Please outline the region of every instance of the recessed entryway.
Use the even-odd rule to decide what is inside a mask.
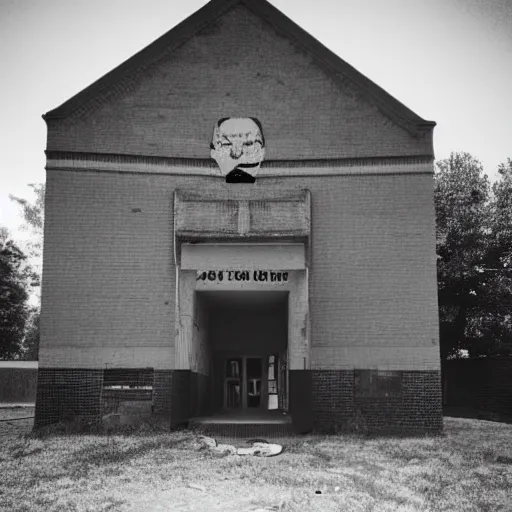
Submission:
[[[287,410],[288,372],[287,367],[288,305],[288,291],[220,291],[218,292],[196,292],[197,316],[200,320],[198,327],[203,328],[205,339],[202,345],[204,354],[208,354],[211,391],[208,396],[212,406],[209,409],[217,413],[245,413]]]

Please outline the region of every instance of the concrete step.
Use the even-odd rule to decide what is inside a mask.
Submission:
[[[260,422],[256,423],[222,422],[210,422],[206,423],[190,420],[189,424],[189,428],[208,436],[215,437],[250,438],[274,438],[292,436],[294,433],[291,422],[273,423],[264,423]]]

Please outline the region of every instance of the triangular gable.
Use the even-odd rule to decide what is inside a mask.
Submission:
[[[243,4],[254,13],[272,25],[274,29],[313,56],[321,67],[330,74],[350,81],[366,99],[373,103],[385,114],[412,134],[431,130],[435,126],[435,122],[424,120],[319,42],[266,0],[212,0],[185,20],[129,59],[58,107],[50,111],[42,117],[46,120],[61,119],[70,116],[74,111],[83,109],[99,95],[121,83],[142,68],[148,67],[165,53],[169,53],[183,45],[199,31],[204,29],[236,4]]]

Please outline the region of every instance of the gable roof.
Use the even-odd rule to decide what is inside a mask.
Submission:
[[[211,1],[149,45],[102,77],[56,108],[43,115],[45,121],[66,118],[76,110],[84,107],[98,96],[142,69],[147,67],[163,55],[183,45],[196,34],[237,4],[242,4],[268,23],[281,35],[287,38],[294,44],[301,47],[313,56],[321,67],[335,78],[348,79],[370,102],[374,104],[388,116],[410,132],[415,133],[429,131],[435,126],[435,122],[423,119],[326,47],[285,15],[266,0],[211,0]]]

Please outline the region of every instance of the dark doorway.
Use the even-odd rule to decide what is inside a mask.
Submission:
[[[288,291],[239,291],[199,292],[203,297],[208,317],[208,344],[212,359],[212,371],[210,377],[212,410],[220,412],[239,411],[257,413],[272,410],[287,410],[287,393],[288,383],[287,358],[288,314]]]

